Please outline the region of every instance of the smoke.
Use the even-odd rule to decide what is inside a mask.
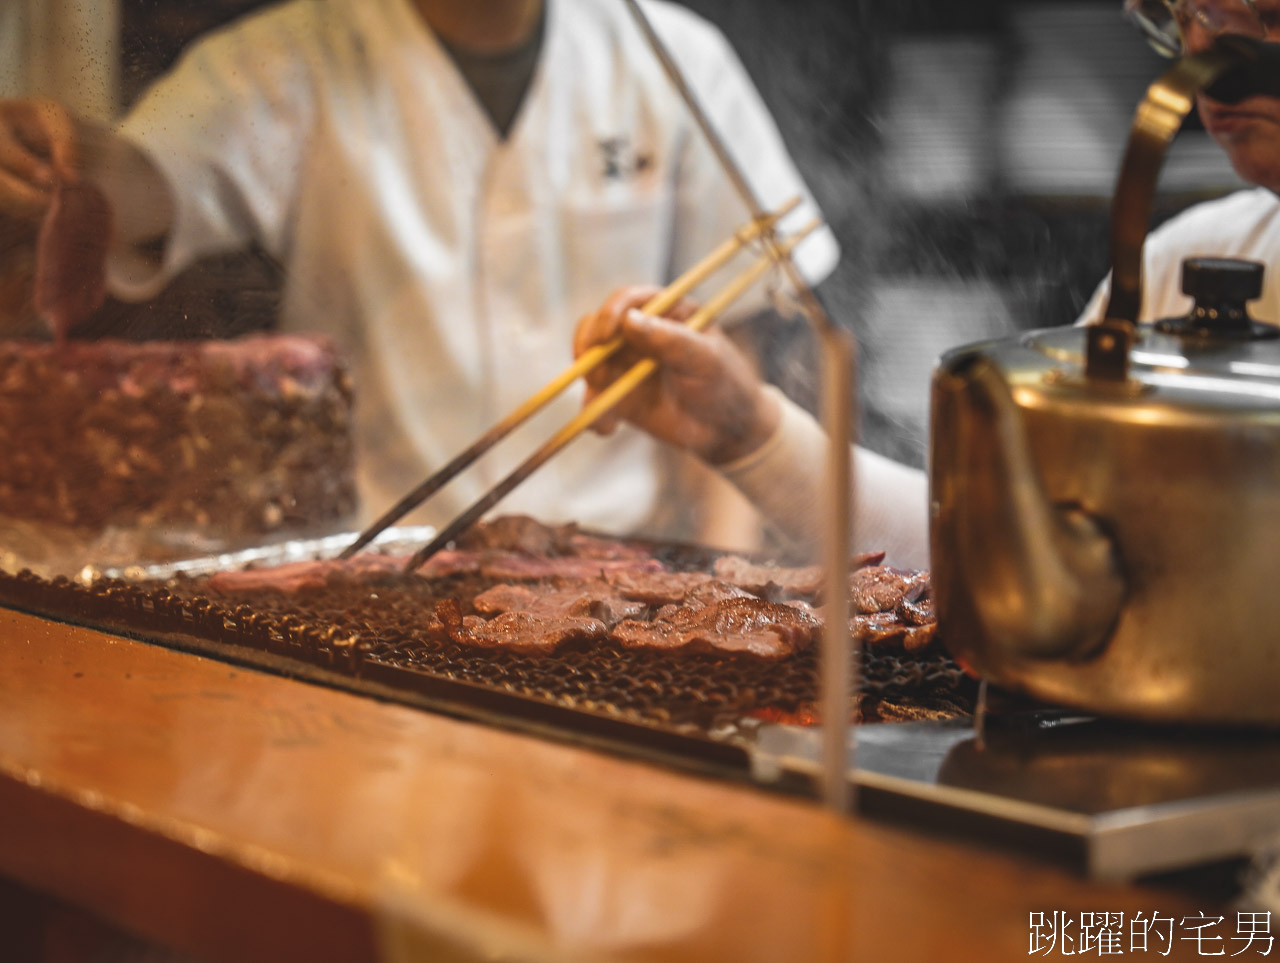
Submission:
[[[928,380],[936,355],[961,343],[1073,322],[1107,269],[1110,196],[1133,110],[1164,64],[1122,18],[1118,1],[1023,3],[1001,0],[962,4],[932,0],[901,4],[684,0],[725,30],[769,104],[791,151],[843,248],[842,264],[819,290],[830,314],[859,337],[862,439],[870,448],[921,465],[926,455]],[[1186,130],[1166,161],[1158,219],[1208,194],[1231,190],[1240,183],[1202,131]],[[762,333],[772,378],[800,402],[813,404],[817,371],[812,350],[791,327]]]

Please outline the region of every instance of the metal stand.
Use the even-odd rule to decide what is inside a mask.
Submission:
[[[850,333],[833,322],[789,256],[779,250],[776,232],[771,228],[762,232],[760,240],[790,281],[801,308],[823,351],[824,426],[829,440],[826,513],[829,521],[822,556],[826,572],[826,605],[821,668],[824,773],[822,778],[824,803],[836,812],[847,813],[852,805],[849,761],[850,747],[851,642],[848,629],[848,586],[850,547],[853,543],[851,446],[854,436],[852,373],[856,364],[856,345]],[[636,0],[624,0],[641,31],[720,162],[723,170],[757,222],[768,216],[743,173],[708,118],[671,55]]]

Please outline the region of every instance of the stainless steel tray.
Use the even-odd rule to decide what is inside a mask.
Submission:
[[[169,578],[179,574],[202,575],[251,567],[271,567],[285,564],[334,558],[358,537],[359,532],[345,532],[316,538],[298,539],[219,554],[202,555],[176,561],[152,564],[100,568],[89,565],[76,578],[86,584],[100,577],[132,580]],[[367,550],[387,554],[411,553],[434,537],[436,530],[430,526],[410,526],[388,529],[379,535]]]
[[[1272,733],[1143,726],[1048,709],[1014,715],[988,726],[984,739],[966,722],[899,723],[857,727],[857,745],[850,744],[849,778],[856,787],[857,808],[868,816],[982,840],[1060,863],[1097,879],[1126,879],[1251,855],[1260,843],[1280,833],[1280,737]],[[821,755],[820,733],[790,726],[765,726],[756,733],[751,761],[758,780],[783,772],[817,774]]]

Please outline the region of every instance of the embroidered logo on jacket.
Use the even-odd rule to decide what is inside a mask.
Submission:
[[[621,135],[598,139],[597,144],[600,151],[602,164],[601,174],[605,179],[621,181],[636,178],[654,165],[653,153],[638,150],[633,147],[629,137]]]

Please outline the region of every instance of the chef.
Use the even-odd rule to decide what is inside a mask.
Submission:
[[[110,291],[125,299],[147,299],[183,268],[204,256],[256,243],[285,266],[282,328],[330,333],[353,364],[358,393],[357,435],[363,514],[374,517],[567,365],[574,320],[623,283],[664,283],[701,258],[749,218],[621,0],[292,0],[202,39],[140,101],[115,132],[101,131],[49,102],[13,101],[0,105],[0,210],[12,217],[40,218],[60,183],[91,183],[107,197],[114,225],[106,265]],[[681,7],[656,1],[644,7],[767,207],[801,194],[797,223],[815,215],[813,204],[743,68],[717,30]],[[657,444],[639,433],[579,440],[507,498],[502,509],[622,531],[644,527],[663,503]],[[450,519],[577,411],[578,398],[566,394],[432,502],[425,521]],[[835,265],[837,245],[824,229],[797,254],[803,270],[815,282]],[[759,296],[740,305],[743,314],[763,306]]]
[[[1194,302],[1181,292],[1181,266],[1185,258],[1199,256],[1231,257],[1259,261],[1266,265],[1262,296],[1250,305],[1250,313],[1258,320],[1280,324],[1280,150],[1280,99],[1257,95],[1228,106],[1203,94],[1197,97],[1197,109],[1207,131],[1224,150],[1236,172],[1255,187],[1192,206],[1147,236],[1143,252],[1143,299],[1138,320],[1145,322],[1189,314]],[[1280,0],[1127,0],[1124,10],[1160,52],[1172,56],[1203,51],[1221,32],[1239,34],[1272,41],[1280,40]],[[1109,295],[1109,282],[1104,280],[1079,319],[1085,323],[1102,319]]]

